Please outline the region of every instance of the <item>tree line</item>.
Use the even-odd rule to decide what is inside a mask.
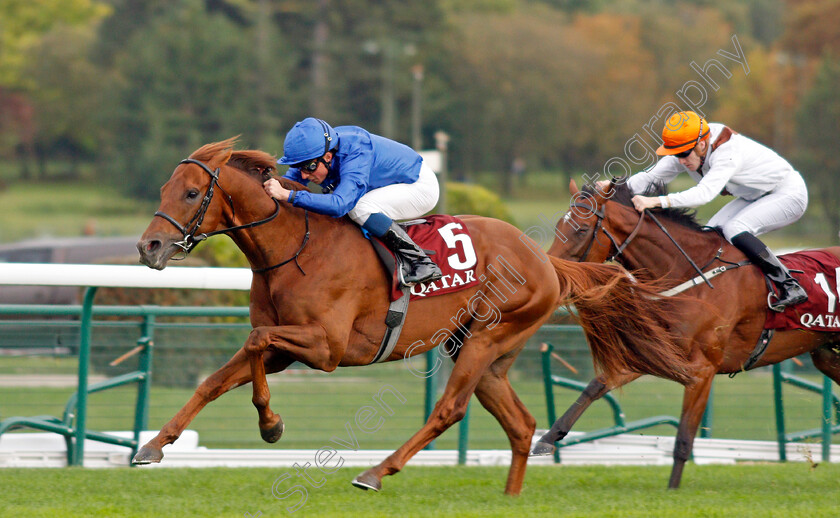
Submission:
[[[355,124],[406,143],[432,148],[437,130],[450,134],[450,167],[454,177],[468,180],[478,172],[494,172],[509,186],[516,181],[510,166],[575,173],[600,173],[613,157],[626,156],[628,143],[668,102],[688,108],[680,92],[697,102],[699,93],[684,89],[688,81],[706,85],[697,72],[713,58],[725,63],[719,51],[733,52],[733,37],[741,47],[748,70],[728,66],[729,76],[712,66],[706,76],[720,88],[706,88],[707,97],[699,107],[710,120],[724,122],[779,151],[805,174],[834,228],[840,228],[840,188],[834,181],[840,166],[832,145],[840,125],[840,103],[834,87],[840,74],[840,28],[836,27],[840,6],[836,0],[703,0],[666,2],[662,0],[47,0],[4,0],[0,5],[0,154],[19,179],[38,179],[58,175],[118,182],[131,195],[152,199],[179,159],[203,144],[239,134],[243,144],[281,155],[284,133],[299,119],[313,114],[336,125]]]

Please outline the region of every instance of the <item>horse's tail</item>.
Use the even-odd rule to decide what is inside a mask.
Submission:
[[[560,280],[561,292],[559,303],[568,306],[573,304],[577,310],[577,319],[583,329],[590,346],[596,370],[610,378],[622,372],[636,372],[650,374],[684,383],[689,380],[687,355],[666,327],[669,310],[669,300],[658,296],[654,288],[633,278],[622,267],[601,264],[572,262],[549,256]]]

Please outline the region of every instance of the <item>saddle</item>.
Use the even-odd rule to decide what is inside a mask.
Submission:
[[[431,215],[424,218],[400,223],[414,242],[423,249],[441,270],[443,277],[436,281],[413,285],[409,291],[412,300],[455,292],[477,284],[475,255],[472,239],[466,226],[459,218],[448,215]],[[399,299],[402,291],[398,282],[396,258],[391,251],[375,239],[370,239],[391,280],[391,300]]]
[[[378,351],[371,363],[378,363],[388,358],[393,351],[399,338],[410,301],[431,296],[455,292],[470,287],[478,282],[475,275],[476,260],[471,237],[466,227],[460,219],[447,215],[433,215],[426,218],[408,221],[400,224],[418,246],[422,247],[427,254],[439,267],[444,275],[437,281],[406,287],[401,286],[399,280],[399,269],[403,267],[395,255],[377,239],[373,239],[362,229],[374,248],[389,277],[391,284],[390,296],[391,302],[385,319],[386,331]],[[451,260],[454,253],[459,259]]]
[[[802,275],[797,275],[797,279],[805,290],[809,297],[807,301],[787,308],[782,312],[769,311],[765,323],[765,329],[787,330],[794,329],[827,332],[840,332],[840,309],[837,277],[840,260],[831,253],[821,250],[808,250],[779,256],[779,260],[792,272],[802,271]]]

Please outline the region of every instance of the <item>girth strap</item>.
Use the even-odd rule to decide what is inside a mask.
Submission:
[[[370,363],[377,363],[385,361],[391,354],[396,346],[404,324],[410,299],[410,287],[403,287],[401,297],[391,303],[385,320],[386,330],[378,351],[374,358]],[[370,239],[371,242],[389,274],[389,279],[392,278],[394,270],[401,267],[398,260],[376,239]]]
[[[378,351],[370,364],[384,362],[393,352],[399,339],[405,320],[410,299],[410,287],[402,286],[402,295],[391,303],[385,320],[386,330]],[[396,254],[392,255],[384,245],[378,239],[370,239],[388,274],[391,279],[397,268],[402,268],[402,264]],[[425,218],[398,223],[404,227],[425,223]],[[424,251],[431,255],[434,251]]]
[[[775,332],[775,329],[764,329],[761,334],[757,343],[747,360],[743,365],[741,370],[729,374],[730,379],[735,377],[739,372],[746,371],[752,368],[764,354]]]
[[[403,287],[401,297],[391,303],[385,320],[386,328],[380,347],[371,364],[385,361],[391,354],[395,348],[399,339],[404,324],[410,297],[410,287]]]

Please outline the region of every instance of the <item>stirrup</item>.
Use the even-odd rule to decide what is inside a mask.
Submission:
[[[787,306],[785,305],[778,304],[778,298],[774,292],[770,291],[767,296],[767,304],[769,309],[775,312],[780,312],[778,313],[784,312]],[[775,298],[777,302],[775,305],[772,301]]]
[[[773,311],[781,313],[785,311],[786,308],[802,303],[808,300],[807,296],[803,299],[798,301],[792,302],[788,302],[782,305],[777,295],[771,290],[768,294],[767,300],[768,308]],[[772,299],[776,299],[775,305],[772,300]]]
[[[433,273],[432,275],[427,277],[426,279],[417,281],[416,283],[411,283],[414,284],[423,284],[436,281],[442,278],[443,276],[441,272],[436,272],[438,273]]]
[[[405,272],[403,267],[404,261],[398,258],[395,253],[396,262],[395,260],[395,268],[397,271],[397,277],[399,285],[405,287],[409,288],[413,287],[416,283],[410,283],[406,282],[405,276]]]
[[[401,266],[400,268],[399,275],[399,281],[403,286],[410,287],[418,284],[422,284],[436,281],[443,277],[439,267],[430,261],[431,265],[434,266],[434,271],[423,279],[415,281],[407,281],[405,277],[406,273]],[[417,274],[416,268],[414,268],[411,273]],[[420,265],[424,267],[428,265]]]

